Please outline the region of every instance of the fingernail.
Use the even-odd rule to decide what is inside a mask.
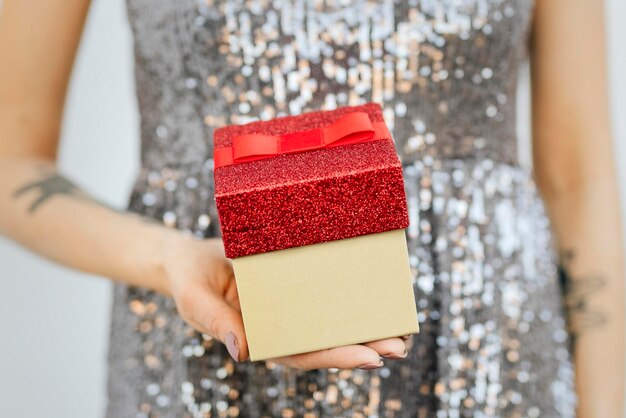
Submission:
[[[406,348],[402,354],[391,353],[387,355],[383,356],[390,359],[403,359],[407,357],[408,353]]]
[[[238,343],[234,333],[230,332],[228,332],[225,337],[225,344],[229,353],[231,356],[235,361],[239,361],[239,352]]]
[[[383,361],[381,360],[377,363],[367,363],[358,367],[358,368],[366,370],[375,369],[379,368],[383,365]]]

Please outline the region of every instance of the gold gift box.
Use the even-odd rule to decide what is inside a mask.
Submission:
[[[380,104],[370,103],[364,105],[310,113],[219,128],[214,134],[215,194],[226,255],[232,259],[251,360],[260,360],[417,333],[419,330],[405,235],[408,217],[401,164],[385,122]]]
[[[419,331],[404,229],[385,232],[236,258],[233,262],[251,360],[260,360],[415,333]]]

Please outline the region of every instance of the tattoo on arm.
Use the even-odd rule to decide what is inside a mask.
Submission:
[[[37,193],[37,197],[29,207],[29,213],[33,213],[43,204],[51,198],[58,195],[73,196],[90,199],[77,186],[67,179],[57,173],[46,173],[46,175],[39,179],[23,186],[14,192],[14,198],[18,198],[23,195],[32,192]]]
[[[32,214],[40,208],[45,202],[54,197],[60,195],[78,198],[101,206],[125,215],[135,217],[145,222],[156,224],[161,224],[157,220],[143,215],[125,211],[121,211],[97,200],[85,193],[75,184],[58,173],[45,170],[41,178],[23,185],[12,194],[15,199],[27,194],[36,194],[36,197],[29,207],[28,212]]]
[[[564,302],[567,320],[571,338],[572,349],[574,349],[576,342],[582,334],[592,329],[602,327],[608,320],[606,313],[589,302],[589,298],[602,290],[606,285],[606,281],[603,277],[594,276],[583,278],[572,278],[569,272],[569,269],[574,255],[573,251],[564,251],[561,257],[561,264],[559,267],[559,279],[564,298]]]

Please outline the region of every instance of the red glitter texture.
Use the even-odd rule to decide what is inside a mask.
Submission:
[[[395,151],[393,140],[389,139],[329,148],[293,154],[287,154],[265,159],[219,167],[215,169],[215,195],[226,256],[232,258],[399,229],[405,229],[409,224],[401,164]],[[329,125],[348,112],[359,111],[367,112],[373,122],[383,121],[382,110],[378,104],[370,103],[362,106],[345,107],[330,111],[320,111],[239,125],[226,126],[215,130],[214,137],[215,149],[230,146],[234,136],[250,133],[258,133],[274,135],[313,129]]]

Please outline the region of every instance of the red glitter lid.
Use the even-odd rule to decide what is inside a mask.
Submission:
[[[215,197],[226,256],[232,258],[404,228],[408,227],[408,217],[401,165],[391,138],[275,156],[268,158],[222,166],[215,169]],[[381,107],[373,102],[362,106],[345,107],[330,111],[319,111],[215,129],[214,140],[215,150],[232,146],[233,138],[245,134],[277,135],[305,131],[328,126],[349,112],[366,112],[372,122],[384,122]]]

